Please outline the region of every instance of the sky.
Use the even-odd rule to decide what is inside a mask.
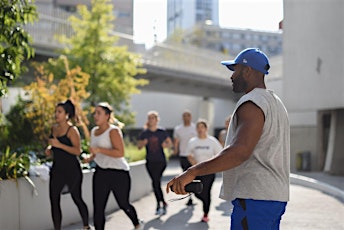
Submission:
[[[278,24],[283,18],[283,0],[219,0],[219,22],[221,27],[238,28],[245,28],[261,30],[274,31],[278,31]]]
[[[278,31],[278,24],[283,18],[283,0],[219,0],[219,23],[221,28],[233,28],[250,29],[270,31]],[[150,46],[154,43],[154,39],[161,43],[166,37],[166,1],[158,0],[134,0],[134,38],[137,43],[144,43],[148,46]],[[153,37],[155,33],[157,36]]]
[[[154,43],[154,39],[160,42],[162,42],[166,37],[167,24],[166,23],[167,14],[166,9],[167,5],[166,1],[158,0],[134,0],[134,39],[136,43],[146,43],[146,46],[150,46]],[[157,38],[154,38],[154,33],[157,34]]]

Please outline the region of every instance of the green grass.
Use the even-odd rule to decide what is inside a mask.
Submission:
[[[125,148],[125,158],[126,158],[128,162],[133,162],[145,159],[146,153],[145,147],[144,149],[143,147],[140,151],[137,146],[132,143],[126,143]]]
[[[125,158],[126,158],[128,162],[133,162],[141,160],[144,160],[146,156],[146,150],[147,149],[143,148],[140,150],[138,150],[138,147],[132,143],[126,143],[125,146]],[[168,149],[164,149],[165,155],[167,160],[168,159],[171,155],[170,151]]]

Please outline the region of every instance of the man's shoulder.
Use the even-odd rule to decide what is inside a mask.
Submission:
[[[247,102],[250,101],[259,106],[260,106],[261,103],[266,103],[270,100],[268,98],[273,96],[271,95],[274,95],[272,91],[266,89],[260,88],[256,88],[251,91],[245,94],[241,97],[237,103],[237,107],[238,107]]]
[[[179,124],[175,126],[175,129],[179,129],[184,126],[183,125],[183,124]]]
[[[208,139],[212,141],[217,141],[217,138],[213,137],[215,136],[209,135],[208,134]]]
[[[195,137],[190,138],[189,143],[192,144],[199,141],[199,139],[196,135]]]
[[[184,125],[182,124],[178,124],[180,125],[175,126],[174,130],[178,132],[179,131],[183,129],[184,127]]]

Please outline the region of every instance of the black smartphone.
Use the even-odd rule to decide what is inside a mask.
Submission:
[[[191,193],[197,193],[197,194],[201,193],[203,189],[203,185],[201,181],[199,180],[193,180],[193,181],[185,186],[185,191]],[[172,186],[170,187],[171,191],[173,191]]]

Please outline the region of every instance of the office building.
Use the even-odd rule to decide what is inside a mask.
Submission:
[[[218,0],[172,0],[167,0],[167,36],[170,36],[174,31],[178,29],[185,30],[191,29],[195,25],[199,23],[204,23],[206,22],[213,25],[219,25],[219,12],[218,8],[219,8]]]
[[[220,28],[219,26],[211,25],[204,24],[199,24],[190,30],[185,33],[184,42],[189,43],[205,48],[222,52],[227,53],[234,56],[242,50],[248,47],[257,47],[264,51],[268,56],[274,56],[282,54],[282,31],[273,32],[267,31],[261,31],[246,29],[240,29]]]

